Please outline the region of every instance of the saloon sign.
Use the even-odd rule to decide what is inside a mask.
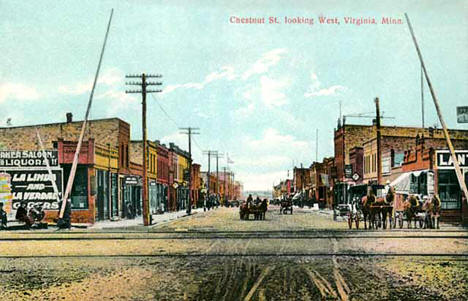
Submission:
[[[22,168],[29,167],[33,168],[37,167],[39,168],[48,166],[47,165],[42,151],[0,151],[0,167],[5,169],[10,168]],[[58,166],[58,151],[45,151],[47,160],[48,158],[49,166],[54,167]]]
[[[449,151],[447,150],[443,150],[439,151],[436,151],[436,156],[437,168],[440,169],[453,169],[454,167],[452,157]],[[459,164],[461,168],[468,168],[468,150],[464,150],[460,151],[455,151],[455,154],[457,158]]]
[[[9,218],[12,218],[22,202],[26,202],[28,208],[37,205],[42,205],[44,210],[58,210],[59,206],[58,199],[60,199],[63,189],[63,173],[58,163],[58,152],[54,150],[48,150],[46,151],[0,151],[0,169],[2,172],[0,175],[1,190],[0,188],[0,199],[6,201],[9,211]],[[52,175],[50,175],[47,169],[47,161],[51,170]],[[58,191],[54,191],[53,181],[55,181]]]

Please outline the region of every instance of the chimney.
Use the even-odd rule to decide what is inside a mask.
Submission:
[[[71,112],[67,112],[69,113],[66,113],[66,121],[67,123],[71,123],[72,122],[72,118],[73,116]]]

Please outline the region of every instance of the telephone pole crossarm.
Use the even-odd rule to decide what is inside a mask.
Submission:
[[[187,214],[191,215],[192,199],[192,161],[193,163],[191,148],[191,141],[192,135],[197,135],[201,133],[197,132],[199,128],[188,127],[186,128],[179,128],[179,130],[182,130],[181,134],[187,134],[188,136],[189,159],[188,174],[188,182],[189,192],[188,199]]]

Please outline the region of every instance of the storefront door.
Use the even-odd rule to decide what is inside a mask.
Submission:
[[[97,220],[103,220],[109,217],[109,188],[107,171],[96,170],[97,176]]]

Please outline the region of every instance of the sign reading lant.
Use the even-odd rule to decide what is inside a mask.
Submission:
[[[454,167],[452,157],[449,151],[447,150],[440,150],[436,152],[437,169],[453,169]],[[461,168],[468,168],[468,150],[463,150],[459,151],[455,151],[455,154],[457,158],[459,164]]]
[[[46,167],[46,162],[42,151],[0,151],[0,168],[27,168],[31,167],[33,168],[42,167]],[[49,161],[49,166],[54,167],[58,167],[58,151],[51,150],[45,151],[47,160]]]

